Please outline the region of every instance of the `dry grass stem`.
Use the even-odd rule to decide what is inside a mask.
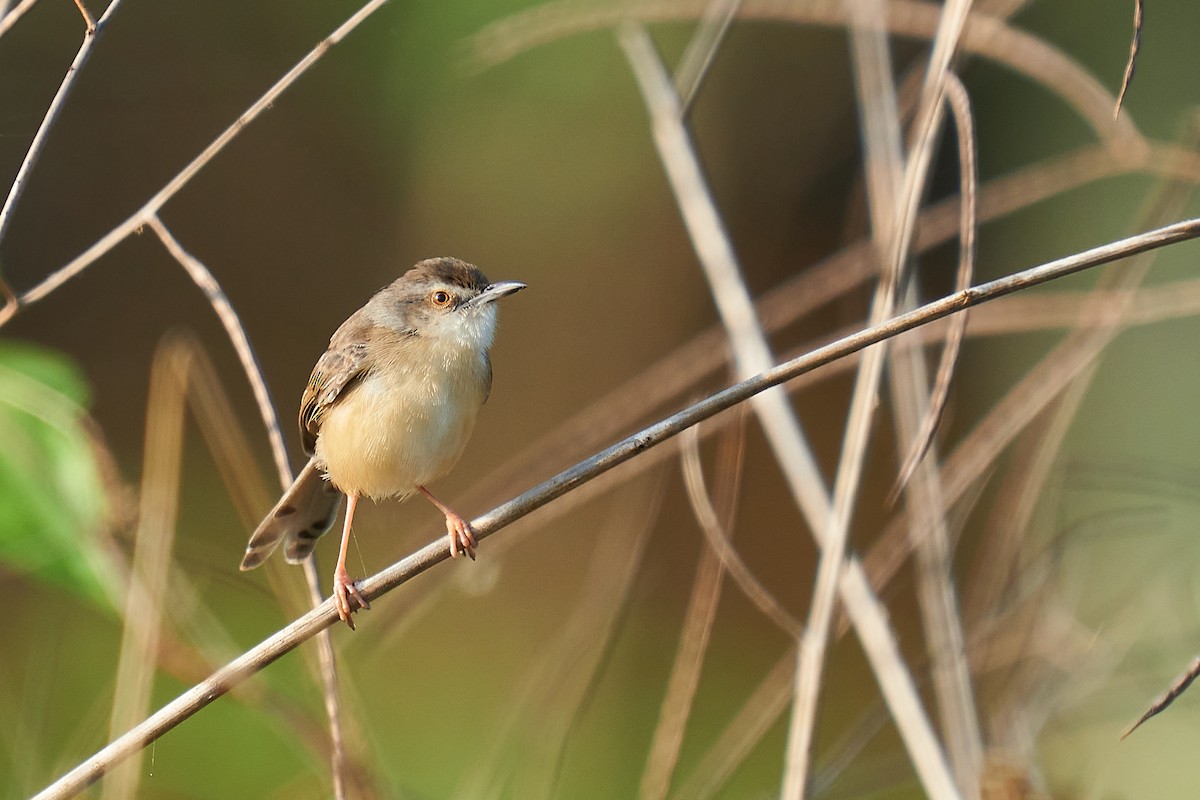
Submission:
[[[205,295],[221,323],[236,353],[253,393],[270,445],[281,486],[286,491],[293,479],[278,418],[263,376],[243,325],[217,280],[202,262],[186,250],[171,233],[157,214],[150,214],[146,221],[169,253],[183,268],[190,278]]]
[[[913,125],[914,135],[907,163],[900,157],[900,138],[895,89],[882,21],[885,16],[882,4],[853,3],[846,9],[850,19],[859,112],[862,124],[873,237],[882,259],[882,270],[869,317],[873,324],[892,315],[908,259],[920,200],[932,160],[933,146],[942,122],[946,74],[959,42],[971,2],[948,2],[939,22]],[[845,556],[851,520],[858,493],[887,350],[875,347],[863,354],[853,390],[813,597],[798,657],[783,793],[788,798],[802,798],[806,788],[824,660],[834,613],[834,596]],[[937,799],[959,796],[946,764],[942,748],[917,699],[901,659],[872,666],[883,685],[889,680],[896,705],[890,706],[926,792]],[[883,653],[895,650],[887,624],[873,626],[880,638],[877,646]],[[955,765],[963,789],[972,797],[975,779],[961,761]]]
[[[1137,58],[1140,52],[1144,20],[1144,0],[1134,0],[1134,26],[1129,53],[1113,112],[1114,117],[1118,116],[1122,107],[1124,99],[1131,84],[1135,70]]]
[[[1121,144],[1121,158],[1140,159],[1144,142],[1128,117],[1112,118],[1115,97],[1078,62],[1047,42],[1007,24],[1003,18],[976,12],[967,16],[958,45],[962,53],[992,60],[1039,84],[1077,112],[1107,145]],[[608,29],[633,19],[642,23],[688,21],[700,18],[709,0],[629,0],[599,7],[583,4],[575,0],[559,0],[498,21],[477,34],[470,42],[471,67],[479,69],[495,66],[533,47],[583,32]],[[743,0],[737,19],[843,28],[849,23],[845,4],[828,0],[798,0],[784,4],[771,0]],[[889,0],[885,26],[890,35],[932,41],[941,23],[943,5],[922,0]]]
[[[1121,734],[1121,740],[1127,737],[1149,719],[1166,709],[1176,699],[1200,676],[1200,657],[1196,657],[1191,663],[1185,672],[1179,676],[1169,689],[1154,700],[1148,709],[1131,725]]]
[[[18,20],[38,2],[38,0],[22,0],[14,7],[8,10],[8,4],[6,1],[0,9],[0,37],[14,26]]]
[[[766,368],[773,360],[741,276],[733,250],[712,200],[680,116],[678,98],[645,30],[629,24],[621,28],[620,41],[633,68],[652,120],[655,142],[689,234],[730,338],[738,374]],[[828,519],[828,496],[798,422],[782,392],[770,392],[752,403],[797,503],[819,537],[825,538],[824,520]],[[898,721],[919,762],[918,772],[936,771],[935,760],[919,754],[938,750],[930,728],[914,711],[921,706],[915,696],[896,700],[903,712]],[[847,604],[860,603],[852,612],[854,620],[879,613],[880,605],[862,601],[872,593],[860,570],[850,570],[858,584],[846,590]],[[863,643],[871,659],[889,659],[889,663],[876,666],[878,674],[893,675],[903,668],[889,635],[884,642]],[[888,688],[893,696],[904,693],[912,682],[893,681]],[[862,629],[877,632],[887,627],[886,619],[874,619]]]
[[[892,406],[899,452],[930,450],[934,459],[913,461],[912,482],[905,493],[911,537],[916,553],[917,594],[929,656],[933,666],[933,684],[944,738],[959,790],[965,797],[978,798],[983,762],[983,744],[953,580],[951,535],[936,466],[936,449],[930,444],[947,387],[966,320],[960,315],[949,321],[953,328],[944,352],[937,382],[930,398],[924,354],[915,349],[892,350],[891,379]],[[952,72],[946,71],[942,95],[956,118],[963,202],[957,283],[960,290],[971,283],[973,271],[975,218],[975,145],[968,98],[964,89]],[[905,300],[910,304],[916,300],[912,281]],[[943,400],[936,399],[941,385]]]
[[[695,696],[721,594],[724,570],[716,550],[710,546],[702,548],[672,668],[660,707],[658,719],[639,786],[639,797],[643,800],[659,800],[667,795],[677,763]],[[705,510],[713,515],[713,522],[726,530],[731,530],[735,518],[742,474],[745,428],[743,414],[742,423],[721,436],[717,472],[722,477],[718,502],[722,508],[719,512],[710,505]],[[685,463],[694,459],[698,467],[699,454],[697,426],[686,432],[681,440],[680,451]],[[694,491],[689,488],[689,499]]]
[[[798,638],[803,633],[803,626],[755,576],[742,559],[730,540],[728,523],[723,521],[708,494],[699,457],[700,428],[696,425],[685,433],[681,452],[685,486],[693,513],[705,536],[708,546],[743,593],[759,610],[779,628],[793,638]]]
[[[84,0],[74,0],[74,1],[84,20],[87,33],[91,34],[95,32],[97,25],[95,20],[83,1]]]
[[[958,135],[962,209],[959,236],[959,256],[955,287],[960,292],[973,282],[976,249],[978,177],[975,149],[974,125],[968,95],[960,80],[952,73],[948,73],[945,96],[953,114]],[[896,483],[889,496],[888,505],[892,504],[931,445],[945,409],[952,377],[966,332],[970,313],[963,313],[948,320],[949,327],[926,412],[899,471]]]
[[[718,50],[725,38],[743,0],[711,0],[700,20],[698,29],[690,41],[675,72],[675,87],[680,100],[680,112],[685,116],[690,109]]]
[[[187,352],[172,347],[169,340],[160,345],[150,378],[143,465],[143,476],[133,558],[123,616],[124,625],[116,675],[109,735],[114,740],[148,714],[162,630],[164,608],[168,608],[167,593],[179,497],[188,360]],[[100,796],[105,800],[120,800],[137,796],[142,772],[139,752],[115,769],[105,781]]]

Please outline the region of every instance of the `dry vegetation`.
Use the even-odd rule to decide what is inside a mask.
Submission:
[[[663,681],[637,782],[641,798],[713,798],[758,754],[772,728],[787,727],[783,751],[769,750],[783,798],[852,795],[1006,798],[1046,796],[1052,791],[1038,738],[1057,713],[1111,680],[1145,617],[1115,612],[1102,631],[1081,616],[1057,579],[1068,532],[1043,524],[1061,490],[1064,444],[1092,388],[1101,356],[1123,330],[1196,314],[1200,304],[1198,279],[1151,283],[1149,273],[1162,247],[1200,234],[1185,217],[1200,168],[1194,119],[1174,143],[1144,136],[1116,98],[1139,90],[1138,82],[1109,91],[1063,51],[1012,24],[1024,2],[656,0],[605,4],[550,3],[491,25],[467,43],[471,70],[488,71],[535,47],[611,28],[645,102],[648,127],[720,321],[546,429],[462,498],[463,508],[494,508],[476,519],[485,559],[503,562],[521,543],[599,497],[622,497],[592,553],[579,601],[506,690],[509,715],[477,743],[456,776],[457,796],[561,797],[562,747],[597,698],[597,686],[628,617],[668,481],[682,481],[691,515],[701,543],[669,671]],[[327,759],[335,797],[395,796],[372,749],[343,706],[371,704],[339,690],[328,601],[308,611],[317,574],[310,564],[307,598],[283,570],[270,577],[292,624],[243,654],[172,564],[186,417],[191,410],[246,528],[270,502],[249,442],[202,347],[188,336],[170,335],[155,356],[131,555],[106,538],[100,548],[126,578],[116,601],[124,622],[108,746],[37,797],[72,797],[104,775],[103,797],[145,796],[142,748],[211,702],[238,702],[292,730],[314,758]],[[754,297],[696,151],[688,115],[731,28],[749,20],[772,25],[842,27],[849,37],[862,146],[862,203],[868,235]],[[73,281],[133,234],[148,231],[205,295],[233,344],[255,396],[282,485],[290,476],[283,435],[245,330],[215,277],[164,222],[162,213],[189,181],[387,1],[375,0],[359,8],[135,212],[73,260],[28,289],[4,284],[3,326]],[[1152,178],[1131,238],[1097,233],[1118,243],[987,284],[974,278],[980,227],[1082,186],[1128,174]],[[980,181],[971,96],[959,72],[983,58],[1030,78],[1089,124],[1092,143]],[[785,642],[738,696],[722,695],[728,712],[700,735],[689,723],[700,697],[718,613],[729,594],[739,593]],[[1056,337],[975,419],[954,419],[954,436],[940,435],[969,342],[1033,332]],[[96,19],[78,0],[87,34],[22,164],[0,218],[1,241],[43,141],[72,95],[72,83],[121,18],[117,0]],[[313,637],[321,654],[310,691],[323,691],[326,715],[299,711],[274,688],[245,679]],[[781,476],[793,530],[736,530],[750,472],[749,452]],[[769,537],[801,534],[810,533],[820,555],[786,586],[763,578],[742,547],[770,550]],[[807,434],[815,421],[796,412],[804,394],[846,375],[845,416],[815,422],[842,431],[834,463],[815,453]],[[856,688],[859,703],[820,735],[833,655],[853,637],[865,660]],[[440,580],[414,587],[407,615],[364,627],[356,636],[395,642],[453,587]],[[448,558],[440,539],[363,582],[366,597],[377,598]],[[791,335],[815,310],[865,293],[868,308],[862,321],[803,342]],[[951,295],[923,306],[919,258],[946,243],[956,243]],[[676,70],[668,68],[646,26],[687,22],[693,31]],[[158,712],[151,701],[156,669],[195,686]],[[1099,266],[1093,284],[1027,295],[1029,285]],[[931,173],[940,158],[956,166],[958,190],[931,200]],[[893,72],[895,37],[921,45],[898,78]],[[25,1],[0,17],[0,36],[20,36]],[[883,450],[893,497],[865,478]],[[881,730],[894,737],[888,758],[878,755]],[[526,770],[510,766],[515,740]],[[537,509],[536,525],[514,525]]]

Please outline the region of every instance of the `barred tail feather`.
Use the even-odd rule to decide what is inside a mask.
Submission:
[[[310,460],[289,489],[260,524],[250,538],[240,567],[243,571],[255,568],[268,558],[281,542],[286,542],[285,559],[292,563],[298,563],[310,554],[318,538],[333,525],[343,496],[329,481],[325,480],[314,460]]]

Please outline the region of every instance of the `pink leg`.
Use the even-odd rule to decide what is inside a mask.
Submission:
[[[340,617],[353,631],[355,627],[351,614],[357,608],[370,610],[370,605],[361,594],[353,581],[351,581],[345,568],[345,563],[353,517],[358,499],[357,494],[349,494],[339,555],[333,579],[333,595]]]
[[[444,514],[445,518],[451,556],[457,558],[461,552],[475,561],[476,555],[476,540],[473,528],[468,521],[444,504],[423,486],[416,486],[417,490],[421,493]]]

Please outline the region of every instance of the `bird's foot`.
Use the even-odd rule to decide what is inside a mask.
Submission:
[[[447,511],[445,515],[446,525],[451,556],[456,559],[461,553],[475,560],[477,542],[474,530],[469,521],[452,511]]]
[[[370,610],[370,604],[360,592],[355,582],[350,580],[348,574],[344,568],[339,567],[335,572],[333,582],[333,595],[339,616],[352,630],[356,628],[351,614],[358,609]]]

